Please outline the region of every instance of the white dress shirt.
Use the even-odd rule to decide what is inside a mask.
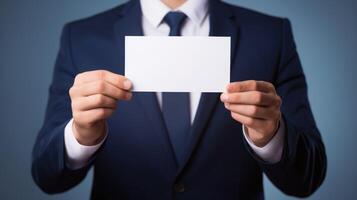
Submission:
[[[189,0],[175,10],[185,13],[187,17],[182,26],[181,31],[181,36],[208,36],[210,27],[208,8],[208,0]],[[143,33],[147,36],[168,36],[170,29],[168,25],[162,21],[166,14],[172,10],[159,0],[140,0],[143,14],[142,21]],[[67,125],[64,131],[65,146],[67,155],[67,166],[73,169],[77,169],[85,166],[93,154],[98,150],[105,140],[106,138],[98,144],[93,146],[86,146],[79,144],[73,134],[72,130],[73,118]],[[243,127],[244,136],[250,146],[257,155],[263,160],[270,163],[275,163],[280,161],[284,143],[284,122],[282,119],[278,131],[268,144],[261,148],[255,145],[248,137],[244,126]],[[191,123],[192,123],[197,110],[201,94],[201,93],[193,92],[195,93],[190,93]],[[161,108],[162,103],[162,94],[157,92],[158,101]]]

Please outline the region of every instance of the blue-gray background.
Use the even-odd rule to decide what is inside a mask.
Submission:
[[[59,1],[53,0],[0,0],[0,199],[88,199],[91,185],[91,175],[81,185],[64,194],[49,196],[41,192],[34,184],[30,174],[31,152],[35,137],[42,123],[47,96],[53,65],[58,48],[60,31],[64,23],[91,15],[117,5],[124,1],[116,0],[63,0]],[[356,108],[357,98],[356,90],[357,62],[357,0],[301,0],[297,1],[269,0],[230,0],[230,2],[275,15],[289,18],[292,22],[297,43],[309,86],[309,94],[314,114],[326,145],[328,158],[328,171],[326,179],[322,187],[309,199],[354,199],[357,182],[356,142],[357,136],[355,129],[357,122],[355,116],[357,112]],[[265,178],[265,191],[267,199],[289,199],[268,182]]]

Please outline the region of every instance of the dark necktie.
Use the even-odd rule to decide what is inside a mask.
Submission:
[[[169,134],[170,140],[172,145],[179,165],[183,162],[190,126],[190,110],[189,93],[185,92],[175,92],[177,93],[169,92],[164,92],[162,95],[162,111],[166,126]],[[168,24],[170,28],[169,36],[180,36],[181,28],[183,23],[186,18],[185,14],[181,12],[170,12],[163,18],[164,22]]]

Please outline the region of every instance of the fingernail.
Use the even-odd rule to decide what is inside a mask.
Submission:
[[[228,84],[225,89],[225,92],[229,92],[230,86],[230,84]]]
[[[228,109],[229,109],[229,103],[224,103],[225,108]]]
[[[125,80],[123,84],[124,85],[124,89],[128,90],[131,89],[132,85],[131,81],[127,80]]]
[[[223,101],[227,101],[228,99],[228,95],[224,93],[221,95],[221,100]]]

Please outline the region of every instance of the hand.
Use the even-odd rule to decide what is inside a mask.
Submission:
[[[128,79],[123,76],[115,74],[111,72],[102,70],[96,70],[82,73],[77,75],[73,85],[69,91],[71,102],[73,119],[74,121],[72,129],[75,137],[78,141],[81,144],[89,146],[97,144],[105,137],[106,131],[106,120],[116,109],[118,100],[130,100],[133,94],[129,91],[133,85]]]
[[[227,91],[221,95],[221,100],[225,106],[231,113],[232,118],[241,123],[247,128],[247,134],[254,144],[260,147],[265,146],[275,134],[278,128],[281,115],[280,108],[282,100],[277,94],[274,87],[271,83],[260,81],[249,80],[249,81],[236,82],[232,83],[227,86]]]

